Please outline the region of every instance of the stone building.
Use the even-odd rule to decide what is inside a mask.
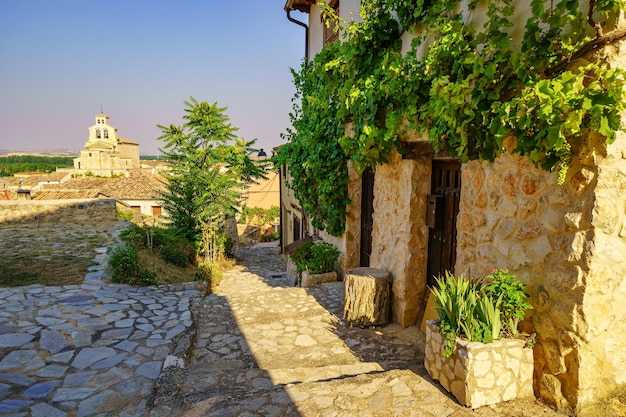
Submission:
[[[78,158],[74,159],[74,169],[76,173],[90,173],[99,176],[110,176],[120,174],[126,172],[127,170],[140,168],[139,155],[139,143],[126,139],[118,135],[117,129],[109,124],[109,116],[101,113],[95,116],[96,124],[89,128],[89,136],[85,145]]]
[[[472,277],[483,277],[494,268],[506,268],[526,284],[533,307],[524,323],[525,330],[538,333],[538,342],[535,348],[534,390],[536,395],[563,409],[570,408],[577,412],[590,404],[601,400],[626,382],[626,305],[623,301],[626,297],[626,135],[620,131],[614,143],[607,145],[590,136],[588,146],[574,158],[564,185],[557,184],[557,174],[538,169],[526,158],[510,152],[517,146],[515,137],[505,139],[505,150],[494,162],[476,161],[464,163],[434,152],[424,137],[410,132],[404,139],[407,151],[403,154],[393,152],[387,163],[376,167],[375,172],[360,176],[350,167],[349,205],[345,234],[337,239],[304,224],[308,234],[318,233],[343,251],[342,270],[358,266],[369,266],[390,271],[392,275],[392,320],[404,326],[418,325],[424,313],[432,277],[446,270]],[[284,9],[308,13],[309,50],[311,57],[323,47],[325,30],[317,0],[288,0]],[[626,38],[614,43],[605,57],[609,65],[626,69]],[[342,0],[339,15],[348,21],[358,15],[358,0]],[[297,203],[283,199],[283,209],[295,213]],[[626,27],[624,15],[617,18],[618,29]],[[412,34],[403,33],[403,44],[411,43]],[[283,230],[285,246],[293,238]]]

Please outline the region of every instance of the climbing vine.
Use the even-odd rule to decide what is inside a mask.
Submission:
[[[520,21],[514,0],[492,0],[480,2],[482,14],[486,2],[486,22],[478,29],[474,23],[479,1],[470,1],[466,11],[460,10],[460,0],[363,0],[361,11],[362,23],[343,22],[343,42],[328,45],[298,72],[293,72],[297,91],[291,116],[293,128],[287,132],[288,143],[279,152],[278,161],[289,165],[295,194],[318,228],[324,228],[334,235],[341,235],[345,229],[346,206],[349,202],[347,160],[353,161],[358,172],[385,162],[392,148],[403,152],[402,139],[409,129],[425,133],[435,150],[443,150],[464,162],[474,159],[492,160],[502,152],[504,138],[510,134],[518,140],[516,151],[547,170],[559,170],[559,182],[564,182],[570,161],[589,133],[598,133],[608,144],[615,140],[617,131],[624,130],[620,114],[626,107],[626,72],[610,68],[600,59],[590,54],[626,36],[625,29],[614,29],[617,14],[626,6],[626,0],[589,0],[584,11],[577,0],[530,0],[531,13],[525,24],[523,36],[514,41],[514,21]],[[416,34],[409,51],[402,52],[401,34],[406,31]],[[326,19],[338,18],[325,10]]]

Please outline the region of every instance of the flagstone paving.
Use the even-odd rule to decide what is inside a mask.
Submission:
[[[460,405],[440,389],[439,385],[428,377],[423,365],[424,334],[415,327],[403,328],[393,324],[381,327],[364,329],[347,326],[342,319],[343,282],[329,283],[307,288],[290,287],[284,274],[285,266],[275,248],[258,246],[236,250],[237,266],[227,273],[214,293],[192,304],[197,336],[185,368],[168,368],[158,381],[154,405],[150,417],[261,416],[485,416],[563,416],[533,399],[520,400],[472,411]]]
[[[533,400],[517,401],[471,411],[459,405],[430,380],[423,367],[423,334],[415,327],[403,329],[396,325],[365,329],[348,327],[341,319],[343,283],[329,283],[310,288],[290,287],[284,275],[285,266],[275,247],[262,245],[237,249],[237,266],[227,273],[214,294],[202,296],[190,285],[139,288],[110,284],[103,277],[106,249],[102,247],[94,265],[82,284],[57,287],[33,286],[0,290],[0,416],[40,417],[135,416],[157,417],[234,416],[522,416],[557,416],[561,415]]]
[[[193,324],[190,308],[191,301],[199,293],[189,285],[138,288],[106,282],[103,277],[106,260],[106,248],[100,248],[96,257],[97,265],[92,266],[82,285],[48,286],[37,285],[12,288],[0,288],[0,416],[60,417],[69,416],[138,416],[147,415],[155,383],[165,365],[179,363],[170,354],[186,349]]]

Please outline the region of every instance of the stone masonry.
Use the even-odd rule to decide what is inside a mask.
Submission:
[[[115,221],[117,216],[115,199],[110,199],[63,200],[44,200],[0,201],[0,224],[4,225],[15,224],[46,222],[62,223],[67,222],[85,221],[91,219],[100,219],[103,221]]]
[[[463,187],[458,224],[458,253],[456,273],[472,277],[483,277],[494,268],[507,268],[526,285],[534,309],[527,314],[525,331],[538,333],[538,344],[535,349],[535,393],[562,408],[580,409],[607,396],[620,384],[626,382],[623,366],[626,356],[624,345],[626,306],[623,302],[626,296],[626,287],[623,278],[626,274],[626,214],[626,181],[625,140],[623,136],[607,148],[589,138],[581,150],[580,157],[573,161],[565,183],[558,186],[556,173],[547,173],[529,163],[528,159],[506,152],[493,163],[475,161],[463,165],[462,176]],[[515,149],[515,139],[509,138],[505,143],[507,150]]]
[[[435,322],[429,320],[426,325],[425,368],[431,377],[436,380],[462,404],[474,408],[512,400],[518,398],[533,398],[532,376],[533,372],[533,350],[525,347],[525,341],[518,339],[502,339],[486,344],[459,339],[455,340],[455,351],[451,357],[444,357],[443,337],[439,332]]]

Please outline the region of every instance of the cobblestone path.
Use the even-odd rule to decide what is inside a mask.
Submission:
[[[156,398],[150,417],[251,416],[484,416],[563,416],[534,401],[517,401],[473,411],[461,406],[444,393],[427,375],[423,366],[424,335],[415,327],[403,329],[396,325],[370,329],[350,328],[341,321],[342,283],[330,283],[308,288],[288,287],[284,276],[285,266],[273,247],[240,248],[236,253],[239,265],[227,273],[215,293],[199,300],[192,308],[197,333],[193,349],[184,369],[170,368],[162,374],[157,386]]]

